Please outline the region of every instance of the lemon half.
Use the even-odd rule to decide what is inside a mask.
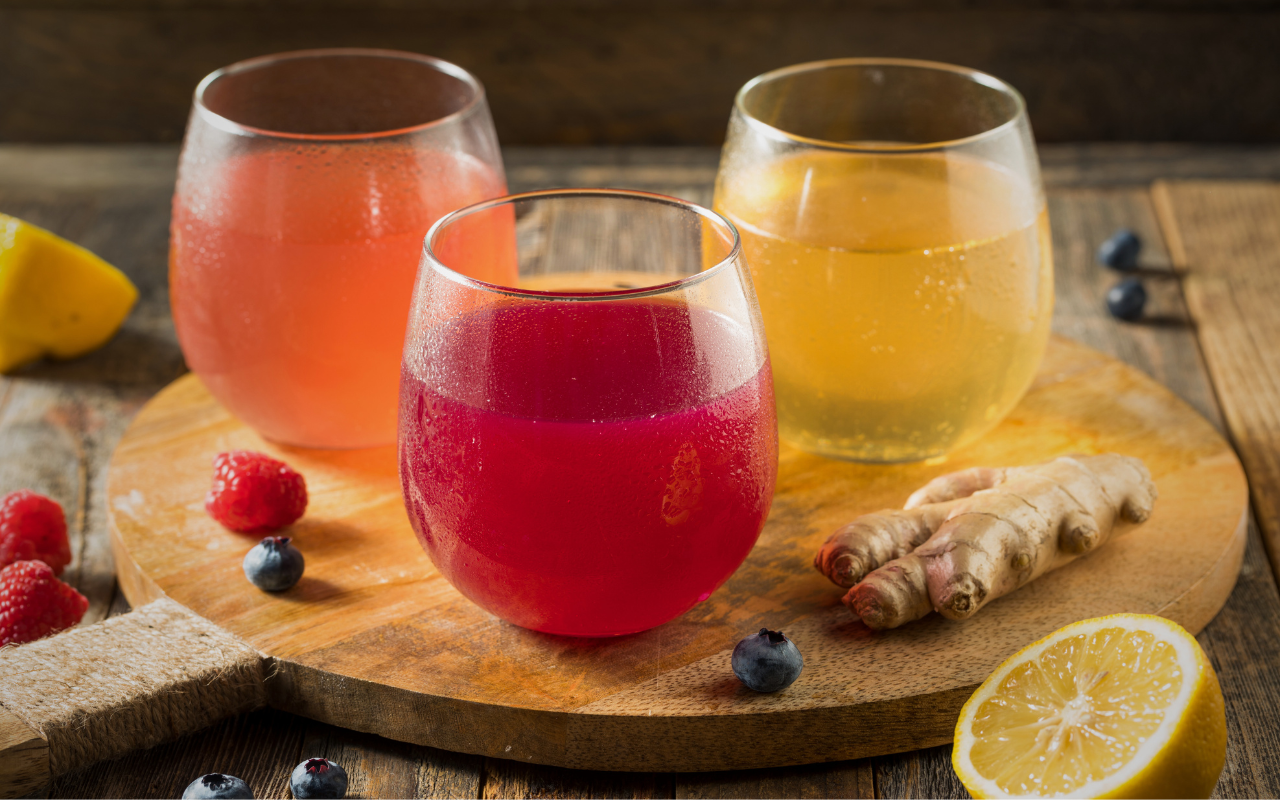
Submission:
[[[0,213],[0,374],[45,355],[63,359],[80,356],[106,343],[121,325],[139,296],[137,290],[123,273],[86,249],[21,220]]]
[[[1004,662],[979,688],[960,711],[951,762],[959,778],[974,797],[1053,796],[1100,797],[1210,797],[1225,762],[1226,735],[1224,705],[1217,677],[1195,638],[1176,623],[1156,616],[1121,614],[1073,623],[1030,645]]]

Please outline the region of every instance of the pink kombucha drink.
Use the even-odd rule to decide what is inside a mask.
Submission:
[[[504,619],[538,631],[579,636],[611,636],[641,631],[670,620],[709,596],[736,569],[756,541],[770,506],[776,473],[777,439],[770,370],[767,360],[736,386],[717,385],[724,366],[707,355],[751,351],[751,332],[711,310],[657,300],[601,302],[517,302],[480,308],[427,335],[419,352],[407,352],[401,386],[400,467],[407,508],[416,533],[437,567],[465,596]]]
[[[170,287],[175,324],[187,362],[224,406],[268,438],[295,445],[350,447],[390,443],[394,439],[400,360],[414,279],[425,233],[436,219],[455,208],[504,193],[502,174],[467,155],[373,143],[313,144],[249,154],[231,160],[200,182],[181,186],[173,206]],[[502,282],[497,267],[479,279]]]
[[[505,193],[501,156],[481,84],[462,68],[428,56],[387,50],[339,48],[276,54],[239,62],[209,74],[197,87],[179,165],[170,232],[170,292],[175,328],[187,362],[223,406],[268,439],[294,446],[344,448],[388,445],[395,441],[399,364],[423,239],[434,222],[456,208]],[[513,218],[491,218],[478,248],[511,241]],[[513,264],[483,252],[476,279],[505,281]]]

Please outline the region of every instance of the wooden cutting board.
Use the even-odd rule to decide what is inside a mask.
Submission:
[[[325,722],[446,749],[576,768],[673,771],[736,769],[846,759],[920,748],[950,741],[958,709],[978,682],[1018,648],[1071,621],[1117,612],[1160,613],[1198,632],[1222,607],[1239,573],[1245,545],[1247,486],[1234,452],[1210,424],[1148,376],[1081,345],[1055,338],[1033,387],[1009,418],[987,437],[945,459],[906,465],[865,465],[830,460],[782,446],[777,494],[769,521],[747,562],[707,601],[671,623],[645,633],[604,641],[540,635],[502,622],[465,600],[435,571],[413,536],[401,502],[394,447],[359,451],[311,451],[268,444],[220,407],[195,376],[185,376],[160,393],[138,415],[112,458],[108,490],[113,543],[121,585],[134,606],[166,595],[247,642],[274,661],[268,688],[271,705]],[[903,504],[909,493],[940,473],[971,466],[1031,464],[1066,452],[1122,452],[1146,460],[1161,493],[1152,518],[1097,552],[988,606],[968,622],[949,621],[935,615],[897,630],[875,634],[839,603],[841,591],[812,569],[811,556],[833,529],[862,513]],[[306,575],[296,587],[278,596],[261,592],[244,580],[240,560],[257,539],[226,532],[202,511],[215,453],[240,448],[260,450],[289,462],[307,478],[311,500],[305,517],[289,531],[307,559]],[[786,631],[805,656],[805,670],[795,685],[776,695],[757,695],[739,685],[728,665],[733,644],[763,626]],[[644,591],[645,575],[637,575],[626,591]]]

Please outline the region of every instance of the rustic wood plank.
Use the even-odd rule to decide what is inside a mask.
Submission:
[[[174,184],[179,148],[177,144],[5,144],[0,144],[0,199],[7,203],[64,203],[88,200],[96,204],[108,192],[113,206],[124,194],[145,191],[166,202]],[[1043,180],[1050,189],[1091,186],[1144,186],[1160,178],[1239,179],[1280,178],[1280,145],[1211,145],[1101,142],[1039,145]],[[695,192],[708,192],[719,164],[720,148],[708,146],[543,147],[507,146],[502,151],[511,191],[564,186],[611,186],[670,193],[689,186]],[[167,227],[167,213],[161,222]]]
[[[6,143],[0,146],[0,184],[9,202],[23,202],[23,196],[50,198],[61,206],[77,198],[91,197],[102,191],[156,190],[161,194],[173,194],[179,151],[179,145],[81,145],[71,144],[55,146]]]
[[[44,738],[15,715],[0,706],[0,796],[8,798],[19,797],[28,797],[42,790],[48,783],[51,776],[48,744]]]
[[[349,777],[348,796],[372,798],[478,798],[484,766],[482,758],[388,740],[375,735],[349,731],[309,720],[302,743],[299,763],[307,758],[324,757],[342,765]]]
[[[968,793],[955,775],[950,762],[952,748],[950,744],[904,754],[876,759],[873,765],[875,773],[877,797],[900,798],[968,798]]]
[[[502,798],[663,798],[672,796],[672,779],[670,775],[654,773],[633,773],[562,769],[487,757],[484,761],[485,773],[482,796],[487,800]]]
[[[675,777],[675,797],[693,800],[718,800],[730,798],[872,798],[878,796],[874,782],[873,759],[782,768],[726,772],[682,774]]]
[[[76,399],[63,397],[64,405],[57,406],[56,390],[51,387],[37,387],[0,376],[0,451],[6,455],[0,462],[0,494],[25,488],[40,492],[59,503],[66,514],[73,558],[62,577],[91,599],[91,609],[86,615],[89,621],[104,617],[115,575],[111,563],[86,564],[86,545],[93,542],[93,537],[87,537],[85,525],[87,492],[85,485],[85,465],[79,432],[65,414],[67,399],[74,405]]]
[[[1273,1],[1241,2],[1119,0],[1115,2],[915,2],[779,3],[770,0],[730,3],[569,0],[535,3],[499,0],[476,4],[442,0],[301,3],[102,0],[50,3],[10,0],[0,5],[0,139],[15,141],[175,141],[181,136],[193,88],[204,74],[242,58],[286,50],[352,44],[427,52],[470,68],[486,83],[500,138],[510,144],[718,144],[735,91],[752,76],[786,64],[857,54],[922,58],[966,64],[1008,79],[1026,95],[1034,128],[1043,141],[1121,140],[1273,141],[1280,137],[1280,118],[1271,111],[1280,78],[1280,10]]]
[[[1200,343],[1233,439],[1249,474],[1254,507],[1276,576],[1280,574],[1280,316],[1280,183],[1160,182],[1152,191],[1176,266],[1182,271],[1187,303],[1200,332]]]
[[[1083,143],[1041,145],[1039,149],[1043,178],[1047,186],[1057,188],[1080,186],[1130,186],[1145,185],[1160,179],[1194,178],[1199,179],[1280,179],[1280,148],[1272,144],[1246,145],[1203,145],[1139,142],[1125,143],[1090,142]]]
[[[1227,710],[1228,750],[1226,763],[1215,792],[1215,797],[1280,797],[1280,764],[1275,757],[1280,750],[1280,710],[1275,699],[1280,696],[1280,597],[1255,525],[1251,524],[1248,547],[1236,589],[1217,619],[1197,636],[1218,674]]]
[[[1221,420],[1196,342],[1195,331],[1188,315],[1146,190],[1131,188],[1070,188],[1050,192],[1049,209],[1054,241],[1055,285],[1054,331],[1080,341],[1139,368],[1156,378],[1221,429]],[[1149,296],[1146,316],[1141,324],[1128,324],[1111,317],[1105,307],[1106,291],[1125,276],[1096,264],[1096,248],[1116,230],[1124,226],[1137,232],[1144,244],[1139,264]]]
[[[1043,181],[1050,190],[1091,187],[1135,188],[1163,178],[1280,179],[1280,145],[1212,145],[1090,142],[1067,144],[1042,144],[1038,147]],[[535,188],[606,185],[669,193],[699,202],[698,197],[708,197],[718,167],[720,151],[717,147],[611,147],[565,148],[513,146],[502,149],[511,191],[526,191]],[[1156,252],[1164,253],[1157,225],[1151,224],[1143,229]],[[1151,266],[1169,265],[1149,252],[1146,259]],[[52,148],[30,147],[31,154],[48,151]],[[1152,218],[1149,210],[1145,218],[1134,217],[1144,225]],[[95,152],[108,150],[99,145]]]
[[[483,761],[478,757],[421,747],[416,747],[415,752],[427,752],[429,756],[420,755],[417,776],[418,798],[479,798],[485,774]]]

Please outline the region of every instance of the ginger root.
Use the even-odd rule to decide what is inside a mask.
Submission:
[[[873,629],[893,628],[924,616],[934,609],[952,619],[966,619],[987,603],[1100,546],[1109,539],[1119,518],[1136,524],[1148,519],[1157,493],[1147,468],[1139,459],[1113,454],[1067,457],[1028,467],[969,469],[938,477],[911,496],[903,510],[886,510],[861,517],[833,533],[815,557],[815,566],[839,586],[851,587],[843,602]]]

